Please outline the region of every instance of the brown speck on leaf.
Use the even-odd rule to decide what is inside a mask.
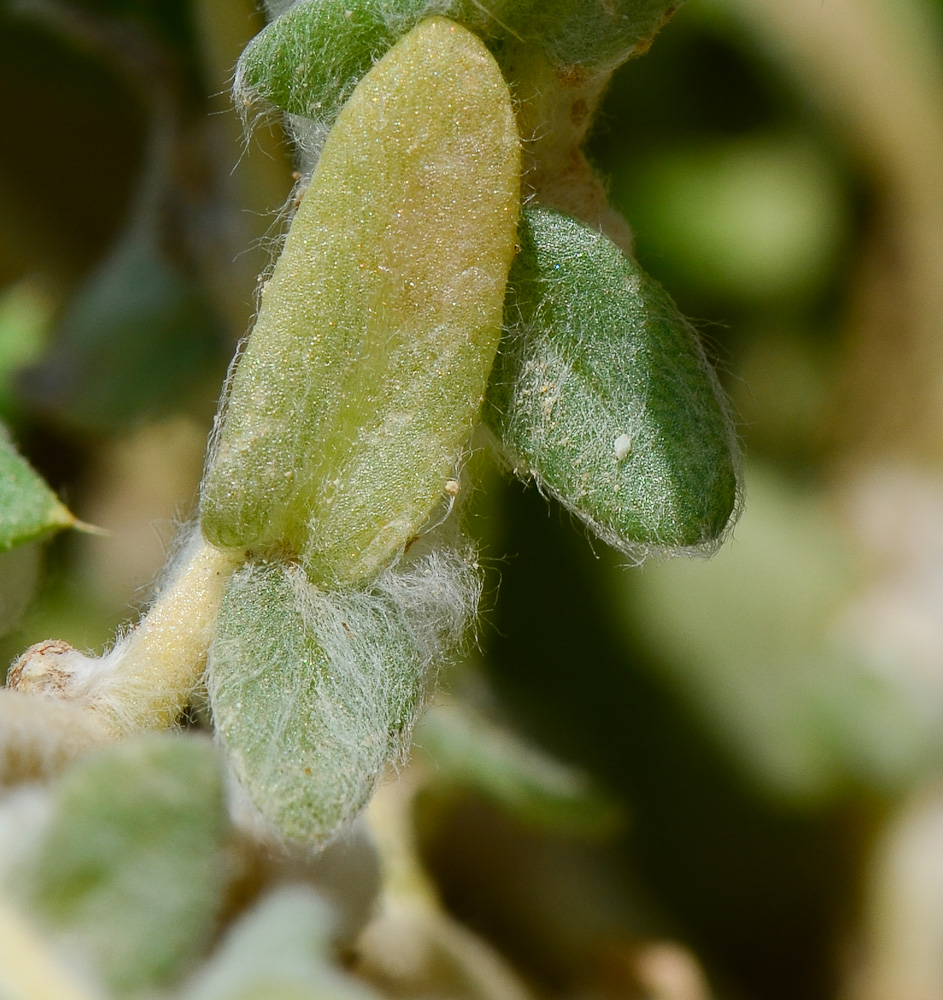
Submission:
[[[556,71],[557,78],[560,85],[566,88],[579,88],[585,86],[588,82],[590,78],[590,71],[585,67],[575,63],[574,65],[558,67]]]

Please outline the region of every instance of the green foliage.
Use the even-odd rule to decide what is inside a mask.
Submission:
[[[359,81],[407,28],[412,27],[429,4],[428,0],[410,0],[397,4],[388,0],[368,0],[353,6],[343,0],[302,0],[272,22],[250,42],[240,58],[235,85],[236,92],[249,98],[260,97],[290,113],[331,123]]]
[[[656,0],[536,0],[523,4],[507,3],[510,33],[525,40],[532,40],[542,46],[553,64],[563,68],[582,67],[591,70],[612,69],[638,51],[645,51],[656,33],[680,4]]]
[[[122,744],[72,767],[53,790],[52,817],[34,848],[31,862],[21,874],[20,887],[36,917],[49,926],[80,963],[98,971],[117,995],[125,996],[167,981],[188,960],[199,954],[208,942],[221,901],[223,872],[221,848],[226,826],[221,775],[217,756],[209,740],[149,735]]]
[[[260,813],[290,840],[323,843],[333,837],[364,807],[389,762],[404,757],[415,721],[435,673],[461,642],[478,597],[478,579],[465,554],[438,552],[408,568],[385,572],[372,587],[324,593],[309,583],[298,565],[247,564],[233,576],[222,603],[210,658],[209,688],[215,723],[235,775]]]
[[[507,309],[507,339],[493,373],[487,401],[487,417],[501,439],[519,474],[527,476],[590,524],[603,539],[631,553],[656,548],[707,546],[723,533],[737,502],[737,474],[734,442],[722,395],[693,330],[661,287],[605,237],[576,220],[542,208],[525,212],[520,251],[512,269]]]
[[[363,0],[355,6],[340,0],[302,0],[281,14],[248,45],[239,62],[235,84],[236,95],[247,104],[259,98],[287,112],[330,126],[360,78],[397,41],[425,17],[436,14],[448,16],[485,38],[501,60],[503,48],[518,42],[537,46],[545,51],[552,64],[574,76],[613,68],[638,50],[643,51],[677,5],[660,0],[494,0],[486,5],[474,0]]]
[[[59,500],[42,479],[16,451],[5,428],[0,427],[0,552],[74,525],[75,519]]]

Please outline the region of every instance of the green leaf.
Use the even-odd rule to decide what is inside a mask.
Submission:
[[[597,787],[585,772],[562,763],[470,710],[453,706],[438,706],[426,713],[416,733],[417,751],[432,763],[431,773],[437,785],[457,785],[483,794],[526,822],[555,831],[575,834],[594,835],[612,832],[622,820],[618,806]]]
[[[519,20],[514,17],[515,7],[511,5],[509,25],[513,33],[526,40],[534,40],[544,49],[552,62],[572,73],[576,66],[592,70],[612,70],[632,56],[646,51],[655,35],[681,3],[676,0],[543,0],[531,5]]]
[[[444,495],[478,412],[497,347],[507,274],[514,251],[519,192],[520,151],[508,89],[494,60],[476,37],[450,21],[435,17],[423,23],[394,47],[358,85],[327,141],[262,301],[259,318],[234,375],[217,445],[204,482],[201,512],[204,535],[213,545],[247,548],[262,556],[299,558],[313,582],[328,586],[367,581],[390,563],[422,526]]]
[[[331,124],[359,81],[399,37],[415,25],[428,5],[428,0],[406,0],[398,5],[386,0],[363,0],[355,5],[343,0],[302,0],[272,22],[249,43],[239,60],[234,88],[236,95],[244,100],[261,98],[290,113]]]
[[[517,473],[531,479],[589,524],[600,537],[636,558],[651,549],[706,548],[721,536],[737,504],[738,485],[734,439],[722,393],[693,330],[661,287],[605,237],[581,222],[547,208],[526,211],[521,234],[522,247],[511,274],[506,312],[507,334],[489,386],[486,415],[510,455]]]
[[[450,561],[439,552],[406,571],[387,571],[372,588],[324,593],[309,583],[299,566],[247,563],[233,576],[224,595],[209,656],[209,691],[215,724],[235,776],[261,814],[287,838],[298,841],[327,842],[365,806],[388,763],[403,756],[434,671],[460,642],[468,619],[477,605],[478,571],[458,553]]]
[[[149,226],[129,228],[79,290],[64,316],[45,360],[24,373],[23,384],[33,404],[76,428],[95,431],[124,429],[129,422],[161,414],[180,403],[181,396],[202,376],[221,339],[219,322],[195,281],[167,258]]]
[[[73,766],[54,789],[53,815],[22,884],[32,910],[82,963],[97,969],[114,992],[124,995],[166,982],[209,943],[223,887],[223,840],[227,826],[218,756],[208,740],[170,735],[146,735],[90,757]]]
[[[30,465],[18,454],[5,428],[0,425],[0,552],[74,525],[75,519]]]
[[[359,80],[391,46],[431,11],[450,17],[483,38],[499,52],[504,42],[512,40],[542,48],[557,67],[565,67],[570,78],[578,68],[610,70],[647,46],[678,4],[663,0],[492,0],[486,5],[477,0],[361,0],[356,5],[343,0],[302,0],[280,15],[251,41],[239,60],[234,88],[237,100],[246,105],[259,98],[289,113],[331,126]]]

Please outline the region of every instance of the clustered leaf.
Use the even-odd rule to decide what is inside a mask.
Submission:
[[[521,52],[537,51],[546,86],[573,87],[642,50],[672,9],[662,0],[500,0],[485,7],[474,0],[305,0],[290,7],[251,43],[239,64],[236,91],[331,128],[273,274],[264,287],[258,323],[235,369],[203,485],[200,524],[209,543],[245,554],[224,596],[209,659],[209,688],[214,717],[234,774],[258,811],[287,838],[324,843],[364,806],[388,763],[402,758],[437,665],[458,648],[477,605],[480,582],[468,546],[423,539],[424,555],[409,550],[461,490],[457,466],[487,392],[484,413],[516,473],[557,498],[608,542],[637,559],[655,551],[707,551],[721,538],[738,504],[736,445],[721,391],[695,334],[664,291],[609,239],[575,218],[540,206],[527,208],[519,231],[521,147],[509,85],[531,65]],[[525,766],[504,795],[530,798],[534,814],[563,815],[585,795],[568,781]],[[457,771],[494,788],[496,743],[480,753],[462,749]]]
[[[245,104],[261,99],[285,111],[330,126],[357,83],[375,61],[424,18],[443,14],[484,38],[501,62],[504,48],[521,43],[542,49],[552,64],[576,75],[615,67],[637,51],[645,51],[652,38],[679,5],[668,0],[491,0],[486,5],[477,0],[360,0],[355,5],[345,0],[300,0],[272,22],[246,47],[236,71],[235,92]]]
[[[401,560],[446,493],[482,403],[500,339],[506,280],[514,250],[519,200],[520,152],[510,95],[498,67],[479,39],[451,21],[432,17],[395,45],[360,82],[330,134],[265,294],[258,322],[236,370],[200,500],[203,533],[212,544],[247,550],[249,562],[233,577],[224,596],[209,659],[209,688],[214,717],[235,775],[259,812],[288,838],[324,843],[364,806],[388,763],[402,757],[435,669],[459,646],[477,604],[480,585],[474,561],[462,546]]]
[[[506,310],[506,336],[487,396],[486,417],[504,444],[518,474],[531,479],[593,527],[597,535],[631,555],[643,555],[648,548],[668,549],[710,545],[721,535],[735,506],[738,486],[733,444],[721,391],[695,333],[663,289],[605,236],[559,212],[537,208],[525,211],[520,234],[521,249],[512,268]]]

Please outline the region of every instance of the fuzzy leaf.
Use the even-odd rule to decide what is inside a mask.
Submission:
[[[389,761],[402,758],[433,673],[458,644],[477,605],[478,573],[462,554],[439,554],[417,563],[411,570],[387,571],[371,589],[324,593],[309,583],[299,566],[248,563],[234,575],[224,596],[209,659],[209,691],[216,727],[235,775],[260,813],[290,840],[326,842],[364,807]]]
[[[646,51],[654,36],[680,4],[677,0],[542,0],[529,7],[520,22],[513,18],[513,5],[510,25],[520,37],[534,40],[545,50],[551,61],[571,72],[578,66],[593,70],[612,70],[632,56]]]
[[[662,288],[605,237],[584,224],[553,210],[527,210],[521,234],[522,249],[511,273],[506,317],[507,334],[489,389],[486,414],[522,476],[530,477],[585,521],[606,541],[638,558],[649,549],[704,547],[720,536],[735,509],[738,487],[733,435],[719,387],[694,332]]]
[[[68,770],[54,791],[53,817],[38,847],[24,885],[32,910],[82,962],[96,967],[114,992],[123,994],[163,983],[209,942],[222,889],[222,843],[225,830],[225,810],[217,756],[209,740],[148,735],[85,759]]]
[[[205,479],[201,510],[204,535],[216,546],[246,547],[263,556],[289,555],[300,559],[312,581],[329,586],[367,581],[391,561],[426,520],[443,493],[479,410],[499,337],[506,278],[514,250],[519,192],[519,146],[508,89],[493,59],[478,39],[452,22],[437,17],[424,22],[391,50],[358,86],[330,134],[264,296],[258,321],[235,373],[217,447]]]
[[[386,51],[430,12],[449,16],[499,49],[506,40],[513,39],[544,49],[553,63],[573,73],[574,67],[609,70],[648,46],[653,36],[679,4],[664,0],[495,0],[483,5],[479,0],[362,0],[354,6],[345,0],[300,0],[272,22],[250,42],[239,60],[234,88],[237,99],[246,105],[259,98],[285,111],[331,126],[356,84]]]
[[[0,425],[0,552],[74,525],[75,519],[36,472],[16,451],[5,428]]]
[[[239,60],[234,88],[236,94],[246,100],[259,97],[290,113],[331,124],[358,82],[399,37],[415,25],[428,4],[428,0],[411,0],[395,5],[386,0],[365,0],[353,5],[346,0],[301,0],[272,22],[249,43]]]

